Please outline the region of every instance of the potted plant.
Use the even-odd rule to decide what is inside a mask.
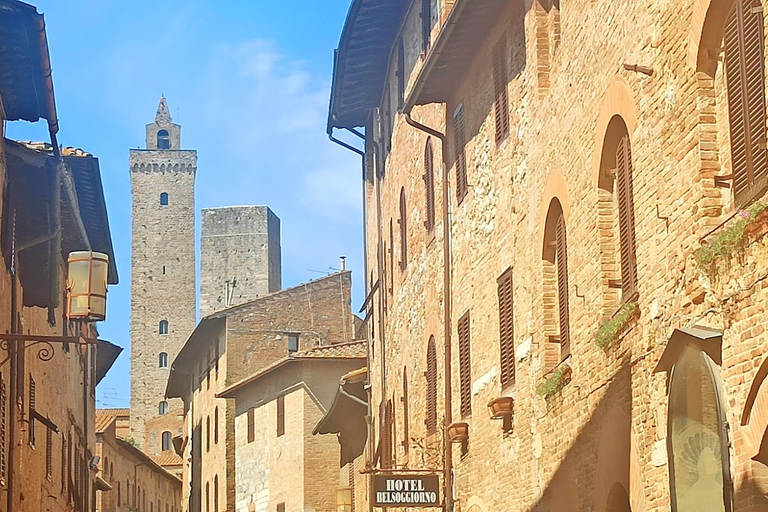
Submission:
[[[447,435],[450,442],[454,443],[463,442],[468,439],[468,423],[464,422],[454,422],[447,427]]]

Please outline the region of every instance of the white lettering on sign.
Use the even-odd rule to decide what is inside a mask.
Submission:
[[[377,492],[377,503],[386,504],[399,504],[403,503],[416,504],[433,504],[437,502],[437,494],[433,492],[418,491],[398,492],[383,491],[385,492]]]

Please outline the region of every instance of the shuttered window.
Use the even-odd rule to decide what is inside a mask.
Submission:
[[[53,432],[50,428],[46,428],[46,478],[50,481],[52,477],[53,457]]]
[[[467,170],[465,148],[466,144],[465,133],[464,108],[461,104],[456,110],[454,114],[453,124],[454,132],[454,156],[456,171],[456,193],[458,204],[462,202],[468,191],[468,185]]]
[[[437,360],[435,342],[434,336],[431,336],[428,343],[427,352],[426,389],[426,426],[428,435],[437,432]]]
[[[435,204],[434,157],[431,136],[426,143],[424,160],[425,172],[424,177],[426,197],[426,215],[425,226],[428,231],[433,231],[435,224]]]
[[[36,409],[36,384],[34,380],[30,374],[29,379],[29,398],[28,402],[29,410],[29,444],[33,447],[35,444],[35,415],[34,413]]]
[[[6,480],[7,468],[7,460],[6,456],[7,452],[6,444],[7,412],[7,388],[2,374],[0,374],[0,483],[4,484]]]
[[[514,330],[513,323],[513,293],[512,270],[508,269],[498,280],[499,331],[500,341],[500,353],[501,383],[502,387],[509,385],[514,384],[515,380]]]
[[[616,180],[618,201],[620,238],[622,301],[627,302],[636,300],[638,296],[637,279],[636,244],[633,191],[633,174],[631,148],[629,136],[625,135],[618,144],[616,155]]]
[[[255,426],[254,409],[252,408],[247,411],[247,442],[250,443],[255,440]]]
[[[399,204],[400,210],[400,216],[399,220],[400,230],[400,267],[403,271],[407,266],[407,256],[408,258],[407,249],[408,237],[407,222],[406,199],[404,188],[402,188],[400,194],[400,200]]]
[[[214,413],[214,444],[218,443],[219,421],[219,412],[218,407],[216,407]]]
[[[492,69],[494,92],[495,140],[497,144],[501,143],[509,134],[509,106],[507,88],[508,79],[507,62],[507,41],[506,36],[503,36],[494,49],[492,57]]]
[[[459,358],[460,396],[460,409],[462,417],[471,414],[471,360],[470,337],[470,313],[466,312],[460,319],[458,323]]]
[[[570,353],[569,312],[568,279],[566,230],[565,223],[562,211],[560,211],[555,224],[555,235],[557,282],[559,321],[561,353],[561,359],[566,358]]]
[[[285,512],[285,503],[280,503],[278,504],[277,505],[277,512]]]
[[[285,434],[285,398],[283,394],[277,398],[277,437],[281,436]]]
[[[213,503],[214,508],[214,512],[218,512],[219,510],[219,494],[218,475],[215,475],[214,480]]]
[[[394,244],[394,232],[393,221],[394,220],[390,219],[390,250],[389,248],[390,270],[389,274],[390,280],[390,285],[389,289],[391,295],[394,290],[394,255],[395,251]]]
[[[766,117],[764,39],[764,23],[761,3],[753,0],[737,0],[727,20],[724,38],[725,52],[725,74],[728,99],[734,198],[738,205],[743,205],[761,193],[766,187],[768,180],[768,166],[766,150]]]
[[[211,441],[211,433],[210,416],[206,416],[206,451],[210,451]]]
[[[403,408],[403,445],[406,455],[408,454],[410,441],[409,432],[409,408],[408,385],[407,368],[404,368],[403,379],[403,394],[402,398]]]
[[[422,32],[422,51],[425,55],[430,48],[431,42],[432,18],[432,0],[422,0],[421,12]]]

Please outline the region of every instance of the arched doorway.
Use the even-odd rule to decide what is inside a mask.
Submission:
[[[631,507],[628,494],[625,488],[621,484],[617,483],[612,486],[612,487],[609,493],[605,511],[608,512],[631,512]]]

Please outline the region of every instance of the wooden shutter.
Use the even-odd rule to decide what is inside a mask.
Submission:
[[[403,406],[403,447],[406,454],[408,453],[409,449],[409,409],[408,384],[407,369],[404,369],[403,380],[403,394],[402,398]]]
[[[499,324],[501,383],[502,387],[509,385],[514,384],[515,380],[514,330],[513,325],[513,294],[512,271],[510,268],[499,278],[498,284]]]
[[[459,355],[460,397],[460,407],[461,415],[464,416],[471,414],[471,364],[470,333],[470,313],[466,312],[460,319],[458,323]]]
[[[434,336],[431,336],[428,343],[427,354],[426,389],[427,394],[426,401],[426,421],[427,433],[430,434],[437,432],[437,360],[435,342]]]
[[[425,226],[428,231],[433,231],[435,224],[435,201],[434,178],[434,158],[431,137],[427,139],[425,151],[425,173],[424,177],[426,197],[426,215]]]
[[[47,427],[46,432],[46,477],[50,480],[52,475],[53,457],[53,433],[51,429]]]
[[[278,504],[277,505],[277,512],[285,512],[285,503],[280,503]]]
[[[29,379],[29,398],[28,402],[29,410],[29,444],[34,446],[35,442],[35,415],[34,413],[36,409],[36,384],[34,380],[30,374]]]
[[[400,217],[399,221],[400,227],[400,267],[403,271],[407,266],[407,249],[408,239],[407,222],[406,199],[404,188],[402,188],[400,194]]]
[[[0,374],[0,480],[5,483],[7,472],[7,460],[6,456],[7,452],[6,444],[7,412],[7,391],[6,384],[3,378],[2,374]]]
[[[285,398],[283,394],[277,398],[277,436],[281,436],[285,434]]]
[[[509,108],[507,87],[508,79],[507,63],[506,59],[507,53],[507,43],[506,36],[502,36],[501,40],[497,44],[493,52],[492,61],[492,69],[494,93],[495,140],[497,144],[503,141],[509,134]]]
[[[727,20],[724,39],[725,47],[725,73],[728,99],[734,198],[737,204],[742,205],[754,198],[764,190],[768,181],[768,156],[766,152],[766,109],[765,86],[764,31],[762,7],[759,0],[737,0]]]
[[[350,511],[355,512],[355,472],[354,459],[348,463],[348,471],[349,485],[351,497],[351,506]]]
[[[629,136],[625,135],[618,144],[616,155],[616,177],[619,217],[621,268],[621,277],[622,299],[624,303],[636,300],[638,296],[637,279],[636,244],[633,190],[633,174],[631,150]]]
[[[460,205],[468,191],[468,185],[465,146],[466,146],[465,133],[464,111],[463,104],[457,108],[454,117],[454,157],[456,169],[456,190],[457,200]]]
[[[405,55],[403,38],[400,38],[398,45],[398,67],[397,72],[398,94],[398,110],[402,108],[404,101],[404,96],[406,84],[405,67]]]
[[[213,502],[214,504],[214,512],[218,512],[219,508],[218,503],[219,499],[218,497],[219,493],[218,484],[218,475],[215,475],[214,480]],[[167,504],[166,507],[167,509]]]
[[[254,409],[252,408],[247,411],[247,437],[248,443],[255,441],[255,426]]]
[[[561,359],[566,358],[570,353],[569,312],[568,281],[566,229],[563,215],[561,211],[555,225],[557,279],[561,353]]]

